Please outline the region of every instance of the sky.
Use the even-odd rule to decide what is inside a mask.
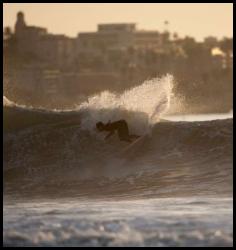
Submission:
[[[208,36],[214,36],[220,39],[224,37],[233,37],[233,3],[3,3],[3,27],[9,26],[13,28],[16,20],[16,15],[18,11],[23,11],[25,15],[25,20],[27,25],[40,26],[48,29],[48,32],[56,34],[65,34],[71,37],[76,37],[79,32],[84,32],[97,31],[97,23],[127,23],[125,22],[137,23],[138,30],[157,30],[161,32],[166,28],[172,33],[177,32],[180,37],[190,36],[195,38],[196,40],[201,41]],[[164,25],[165,20],[169,22],[168,26]]]

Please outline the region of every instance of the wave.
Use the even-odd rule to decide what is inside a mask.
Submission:
[[[55,110],[42,110],[21,106],[11,102],[5,96],[4,111],[4,147],[3,151],[4,159],[4,172],[5,190],[26,194],[31,192],[45,195],[70,194],[94,197],[105,195],[128,197],[171,196],[222,194],[232,194],[232,139],[233,123],[232,119],[192,122],[171,122],[162,120],[162,116],[169,110],[172,93],[172,77],[168,77],[148,81],[119,95],[114,93],[104,92],[91,97],[74,110],[61,111]],[[105,142],[102,134],[98,134],[94,128],[94,124],[100,120],[105,122],[120,119],[126,119],[130,127],[131,132],[148,135],[143,144],[130,155],[123,155],[121,152],[126,145],[115,137]]]
[[[202,192],[218,194],[232,192],[232,119],[223,120],[196,122],[160,122],[153,127],[152,132],[146,139],[142,147],[138,148],[133,155],[126,157],[121,154],[122,148],[127,145],[118,141],[115,137],[107,143],[100,136],[96,136],[78,126],[41,126],[14,134],[4,135],[4,164],[6,181],[12,180],[13,186],[20,180],[26,180],[26,185],[20,185],[20,189],[32,190],[32,186],[37,189],[56,192],[74,192],[79,189],[81,193],[90,193],[90,195],[98,195],[97,190],[103,194],[107,193],[128,195],[133,192],[144,195],[148,192],[162,194],[177,192],[182,194],[190,192]]]
[[[4,111],[4,132],[21,129],[35,125],[53,123],[61,121],[76,120],[77,123],[80,118],[81,125],[84,129],[92,131],[94,128],[94,124],[98,121],[106,122],[110,120],[126,119],[132,129],[136,132],[142,132],[143,130],[147,130],[160,119],[162,115],[166,113],[170,106],[171,97],[173,96],[173,78],[170,74],[161,78],[156,78],[146,81],[141,85],[125,91],[121,94],[114,93],[107,91],[97,94],[88,98],[86,102],[81,103],[76,109],[63,111],[59,110],[53,110],[35,109],[32,107],[26,107],[22,105],[19,105],[9,100],[5,96],[3,97]]]

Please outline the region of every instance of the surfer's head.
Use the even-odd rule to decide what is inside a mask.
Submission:
[[[103,131],[105,125],[103,124],[105,123],[99,122],[97,124],[96,122],[96,127],[99,131]]]

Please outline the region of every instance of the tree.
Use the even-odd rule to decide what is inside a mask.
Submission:
[[[11,38],[13,34],[11,28],[9,27],[5,27],[4,30],[4,39],[10,39]]]
[[[224,39],[220,41],[220,47],[223,52],[227,54],[232,52],[233,50],[233,42],[232,38],[224,38]]]
[[[177,32],[174,32],[173,34],[173,38],[174,40],[178,40],[179,37]]]
[[[224,38],[220,43],[220,47],[223,52],[225,53],[226,57],[226,68],[232,68],[232,59],[231,61],[233,50],[233,42],[232,38]]]

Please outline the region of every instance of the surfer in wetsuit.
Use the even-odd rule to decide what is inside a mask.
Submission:
[[[111,122],[110,121],[106,124],[105,124],[101,122],[96,123],[96,128],[97,126],[98,131],[102,132],[104,131],[111,132],[104,138],[107,139],[115,133],[116,130],[118,133],[119,139],[122,141],[132,142],[132,139],[136,139],[140,137],[141,136],[135,135],[131,135],[130,136],[127,122],[124,120],[117,120],[119,121]]]

